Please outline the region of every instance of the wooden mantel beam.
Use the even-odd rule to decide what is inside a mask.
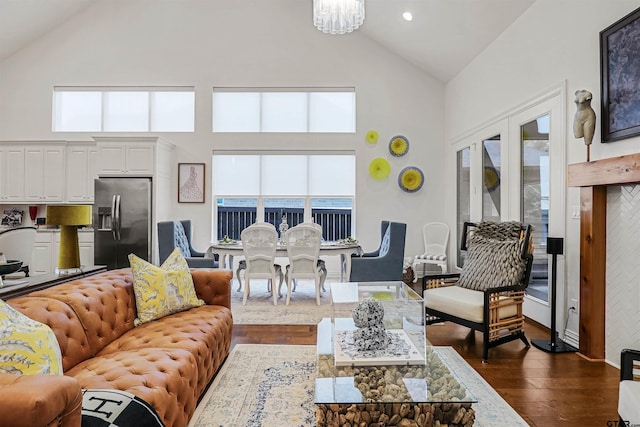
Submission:
[[[587,162],[568,165],[568,187],[583,187],[609,185],[619,185],[640,182],[640,153],[633,154]]]
[[[580,212],[580,299],[579,350],[582,355],[593,360],[603,360],[605,356],[605,328],[606,252],[606,186],[640,183],[640,153],[569,165],[567,180],[569,187],[580,187]]]

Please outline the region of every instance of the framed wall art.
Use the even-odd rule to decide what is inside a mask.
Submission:
[[[205,163],[179,163],[178,168],[178,203],[204,203],[205,199]]]
[[[632,137],[640,134],[640,7],[607,28],[600,32],[601,86],[601,142],[608,142]]]

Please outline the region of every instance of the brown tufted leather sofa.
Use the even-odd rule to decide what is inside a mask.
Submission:
[[[207,305],[181,312],[135,327],[136,308],[130,268],[110,271],[69,282],[7,301],[10,305],[30,317],[52,327],[61,348],[64,376],[0,374],[0,427],[81,426],[81,388],[116,389],[129,392],[143,399],[154,407],[167,427],[186,426],[194,412],[197,402],[229,353],[232,331],[230,270],[196,269],[191,270],[197,294]]]

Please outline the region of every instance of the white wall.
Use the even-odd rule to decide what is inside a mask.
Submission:
[[[587,89],[593,93],[592,106],[597,113],[597,128],[591,151],[591,160],[638,152],[640,145],[640,137],[606,144],[600,143],[600,83],[599,32],[640,6],[638,0],[537,0],[526,12],[460,74],[447,84],[445,94],[447,140],[452,141],[457,137],[543,93],[549,89],[566,83],[566,156],[568,164],[586,161],[586,149],[582,140],[574,139],[572,127],[574,113],[573,94],[577,89]],[[566,203],[565,270],[567,287],[567,300],[579,297],[579,221],[570,218],[572,207],[579,205],[579,190],[571,187],[567,192]],[[570,316],[568,330],[578,335],[577,316]],[[449,192],[456,193],[453,184],[449,188]],[[615,359],[619,355],[609,355]]]
[[[421,225],[425,222],[444,219],[444,212],[439,207],[445,198],[440,179],[444,171],[444,85],[430,77],[358,32],[342,36],[330,36],[317,31],[311,23],[311,2],[295,0],[185,0],[178,2],[161,2],[144,0],[98,2],[53,31],[0,63],[0,140],[58,139],[89,140],[94,133],[51,133],[52,86],[59,85],[188,85],[196,88],[196,132],[188,134],[172,133],[160,135],[176,144],[175,169],[178,162],[207,162],[207,180],[211,175],[211,151],[215,148],[247,148],[353,149],[357,155],[356,236],[368,251],[378,246],[380,219],[408,222],[407,256],[422,252]],[[211,133],[211,90],[215,86],[355,86],[357,95],[357,131],[356,135],[256,134],[225,135]],[[211,239],[211,198],[209,194],[204,205],[174,205],[171,215],[177,218],[191,218],[194,222],[196,247],[204,249]],[[426,182],[420,193],[406,194],[397,187],[397,173],[407,165],[416,165],[425,172]],[[393,171],[387,181],[373,181],[368,175],[368,163],[377,156],[389,158]],[[388,154],[387,141],[395,134],[405,134],[411,143],[409,155],[394,159]],[[370,128],[378,131],[381,139],[376,145],[368,145],[363,137]],[[176,201],[177,184],[175,175],[170,196]]]

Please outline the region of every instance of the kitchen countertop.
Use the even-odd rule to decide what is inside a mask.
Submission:
[[[57,227],[49,227],[39,226],[41,227],[37,227],[37,232],[59,232],[61,228]],[[88,227],[84,227],[86,228],[79,228],[78,231],[79,233],[86,232],[93,232],[94,230],[95,229]]]
[[[102,272],[107,271],[106,265],[99,265],[97,266],[87,266],[83,267],[81,272],[69,274],[59,274],[53,273],[16,279],[8,279],[4,280],[4,286],[0,288],[0,299],[5,300],[26,294],[34,291],[44,289],[62,283]]]
[[[45,232],[59,232],[61,227],[57,226],[37,226],[36,228],[38,233]],[[95,230],[91,227],[85,227],[81,228],[78,228],[78,232],[92,232]],[[0,232],[1,232],[12,229],[17,227],[9,227],[3,226],[1,227],[0,228]],[[25,227],[29,227],[31,226],[27,226]]]

